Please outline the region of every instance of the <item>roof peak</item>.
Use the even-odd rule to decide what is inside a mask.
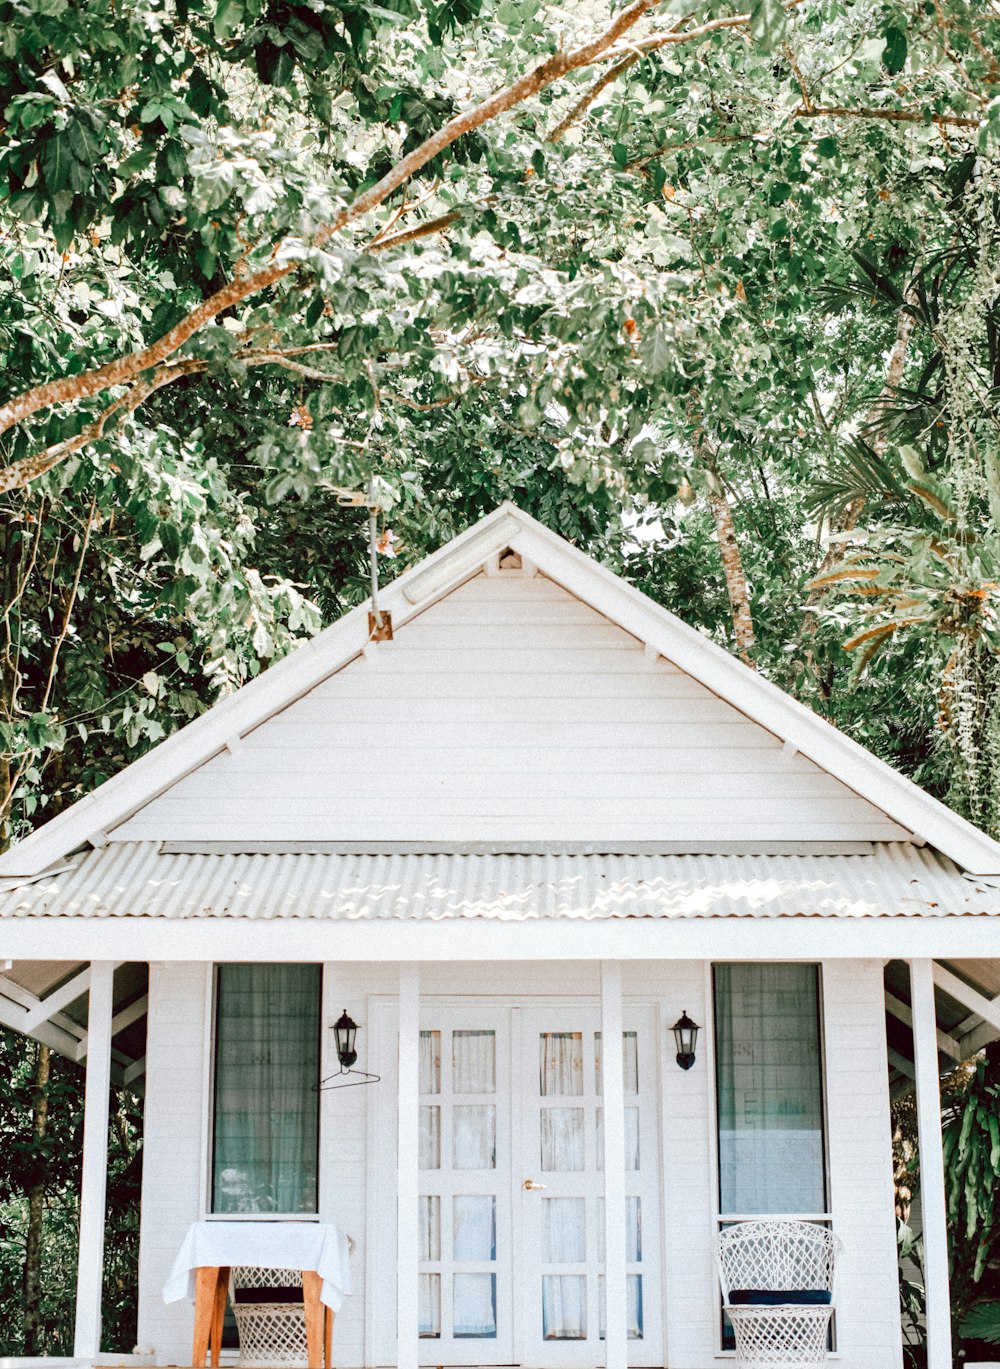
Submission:
[[[980,874],[1000,873],[1000,845],[763,677],[541,523],[511,501],[507,501],[393,581],[380,595],[382,609],[391,613],[395,630],[491,563],[508,545],[542,573],[645,644],[649,655],[664,657],[784,742],[789,751],[801,753],[965,869]],[[377,655],[381,648],[370,640],[366,601],[206,712],[0,857],[0,877],[35,875],[84,844],[102,845],[111,831],[156,796],[363,653]]]

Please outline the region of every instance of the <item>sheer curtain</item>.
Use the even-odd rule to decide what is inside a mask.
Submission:
[[[217,982],[213,1181],[213,1211],[221,1213],[315,1212],[317,1207],[318,1082],[321,967],[317,965],[219,965]]]
[[[819,1026],[818,966],[796,964],[718,964],[714,971],[721,1212],[731,1214],[823,1213],[826,1208],[824,1162],[823,1107]]]

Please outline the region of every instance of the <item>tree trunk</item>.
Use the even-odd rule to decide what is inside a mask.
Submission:
[[[730,507],[723,483],[719,475],[714,455],[703,447],[702,455],[710,478],[708,498],[715,525],[731,612],[737,649],[742,660],[751,668],[755,668],[755,639],[746,576],[737,540]]]
[[[24,1356],[36,1356],[44,1353],[40,1335],[42,1234],[45,1189],[44,1170],[40,1168],[27,1191],[28,1215],[24,1272]],[[35,1078],[33,1087],[32,1122],[34,1134],[40,1141],[45,1135],[48,1113],[48,1098],[47,1089],[50,1071],[50,1047],[40,1043],[38,1047]]]

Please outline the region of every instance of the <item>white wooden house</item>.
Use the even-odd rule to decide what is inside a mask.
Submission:
[[[354,1293],[336,1322],[338,1366],[529,1365],[536,1369],[634,1365],[710,1369],[727,1359],[712,1250],[720,1223],[753,1214],[795,1214],[831,1223],[844,1245],[838,1273],[835,1352],[845,1369],[897,1369],[901,1362],[889,1121],[890,1088],[915,1077],[921,1130],[931,1369],[945,1369],[951,1358],[939,1120],[938,1066],[1000,1035],[1000,847],[752,671],[509,504],[397,579],[384,596],[394,636],[371,642],[367,607],[355,610],[0,858],[0,1020],[88,1063],[76,1356],[93,1364],[98,1347],[108,1075],[145,1083],[145,1146],[139,1291],[139,1347],[155,1365],[189,1362],[192,1307],[161,1299],[168,1268],[192,1220],[250,1214],[332,1221],[355,1236]],[[359,1067],[382,1076],[374,1086],[315,1092],[335,1067],[330,1027],[344,1008],[358,1023]],[[693,1068],[679,1069],[670,1028],[685,1010],[701,1028]],[[601,1041],[623,1037],[623,1055],[602,1060]]]

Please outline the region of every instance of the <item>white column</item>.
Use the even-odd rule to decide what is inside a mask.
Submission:
[[[418,1223],[419,1051],[419,965],[401,963],[399,983],[399,1031],[397,1132],[397,1369],[417,1369],[419,1344],[418,1307]]]
[[[91,966],[89,993],[82,1166],[79,1225],[79,1244],[74,1349],[74,1358],[93,1361],[100,1348],[101,1322],[101,1298],[103,1267],[112,1033],[114,961],[94,961]]]
[[[622,1041],[623,1027],[621,965],[616,961],[601,961],[601,994],[604,1149],[604,1195],[606,1330],[605,1352],[607,1369],[626,1369],[628,1344],[627,1311],[624,1082]]]
[[[927,959],[910,960],[911,1000],[920,1167],[920,1185],[926,1302],[928,1369],[951,1369],[952,1356],[950,1296],[948,1270],[947,1223],[941,1126],[940,1084],[932,960]]]

